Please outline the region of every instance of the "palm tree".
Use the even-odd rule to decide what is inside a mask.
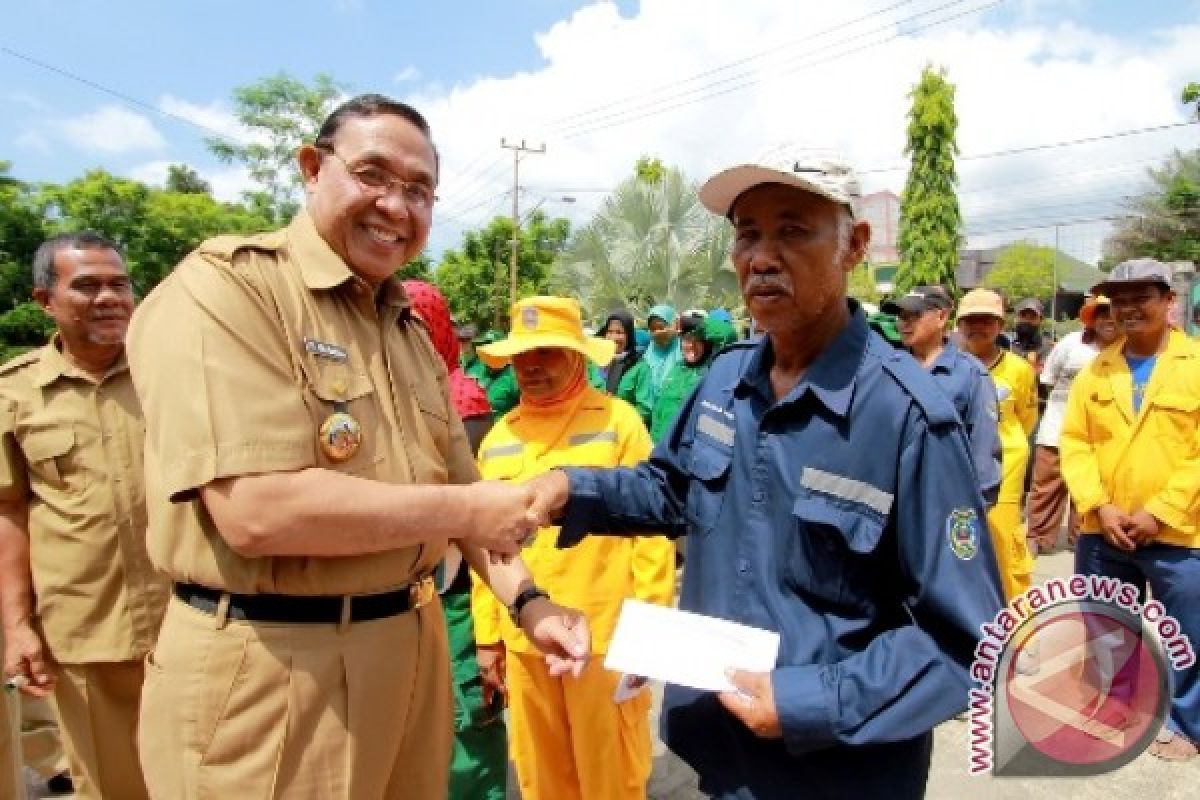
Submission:
[[[655,303],[666,302],[680,309],[711,304],[724,304],[736,297],[736,283],[728,257],[731,234],[728,224],[711,216],[699,203],[695,186],[678,168],[663,168],[658,161],[641,160],[634,175],[619,184],[592,220],[575,234],[556,263],[550,283],[554,290],[577,297],[590,316],[599,316],[619,305],[643,312]]]

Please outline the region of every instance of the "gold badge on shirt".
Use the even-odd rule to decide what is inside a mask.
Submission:
[[[356,454],[362,443],[362,431],[359,422],[347,412],[339,410],[330,414],[321,425],[318,436],[320,446],[325,455],[332,461],[336,463],[347,461]]]

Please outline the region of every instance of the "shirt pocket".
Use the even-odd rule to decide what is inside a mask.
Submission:
[[[868,604],[870,589],[881,576],[877,575],[876,553],[883,535],[885,519],[871,509],[803,489],[793,505],[785,580],[797,593],[844,607],[862,607]]]
[[[87,488],[87,474],[79,460],[80,455],[74,432],[70,428],[57,427],[49,429],[29,432],[21,439],[21,447],[30,471],[37,481],[57,491],[72,493],[81,492]]]
[[[1169,440],[1173,446],[1181,445],[1186,449],[1184,453],[1194,451],[1198,430],[1198,421],[1200,406],[1200,397],[1174,393],[1163,393],[1154,397],[1151,402],[1155,431],[1160,438]]]
[[[685,513],[690,533],[709,534],[716,527],[723,507],[732,458],[732,450],[710,445],[697,438],[691,449],[688,471],[692,478],[687,491]]]
[[[337,412],[346,413],[358,423],[361,439],[358,449],[351,457],[343,461],[334,461],[317,442],[317,466],[337,471],[374,478],[375,466],[383,459],[381,416],[378,406],[378,398],[367,375],[339,370],[317,370],[309,387],[310,395],[309,401],[313,406],[316,428],[313,433],[315,443],[319,438],[320,428],[328,417]]]

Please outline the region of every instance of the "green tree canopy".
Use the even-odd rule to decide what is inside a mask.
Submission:
[[[962,222],[956,191],[957,180],[955,157],[958,153],[956,134],[958,122],[954,106],[955,86],[947,80],[945,70],[927,66],[910,95],[912,103],[909,113],[905,153],[911,157],[911,164],[901,203],[898,243],[900,262],[895,281],[897,290],[903,292],[916,285],[940,284],[955,291]]]
[[[1105,263],[1111,265],[1130,258],[1151,257],[1164,261],[1192,261],[1200,264],[1200,149],[1187,152],[1176,151],[1161,167],[1147,170],[1153,188],[1127,203],[1129,215],[1116,223],[1113,232],[1105,243]]]
[[[10,163],[0,161],[0,312],[11,309],[30,298],[32,285],[30,269],[34,253],[46,236],[45,224],[33,189],[9,174]]]
[[[1018,242],[1004,249],[998,256],[994,266],[985,277],[984,285],[1000,292],[1011,304],[1028,297],[1036,298],[1045,302],[1054,294],[1054,279],[1055,252],[1053,248],[1026,242]]]
[[[1198,119],[1200,119],[1200,82],[1189,82],[1185,87],[1182,93],[1182,102],[1186,105],[1195,104],[1197,108],[1193,109]]]
[[[168,191],[189,194],[212,194],[211,184],[201,178],[197,172],[186,164],[173,164],[168,166],[168,170],[165,187]]]
[[[45,212],[53,222],[49,227],[53,233],[91,229],[105,235],[121,247],[138,293],[147,293],[189,252],[207,238],[224,233],[248,233],[270,229],[272,220],[240,205],[220,203],[207,194],[185,193],[151,188],[135,181],[114,176],[101,170],[95,170],[65,185],[44,187],[41,197]]]
[[[222,138],[207,138],[206,145],[224,163],[239,163],[246,166],[251,178],[263,189],[247,194],[247,200],[256,214],[269,216],[275,224],[282,225],[292,218],[301,205],[297,200],[302,183],[294,155],[299,146],[313,141],[322,123],[338,102],[344,88],[326,74],[318,74],[311,85],[282,72],[234,90],[235,114],[240,122],[252,132],[254,139],[246,144]]]
[[[436,283],[446,297],[457,320],[472,323],[482,328],[490,327],[505,328],[509,310],[509,257],[513,226],[510,217],[496,216],[484,229],[464,232],[462,247],[444,253],[435,275]],[[518,296],[523,297],[545,293],[550,267],[569,237],[569,222],[563,218],[549,219],[541,211],[534,211],[520,230],[518,256]]]

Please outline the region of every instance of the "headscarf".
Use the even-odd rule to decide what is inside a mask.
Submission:
[[[527,410],[543,410],[556,409],[573,400],[581,394],[589,385],[587,379],[587,361],[584,356],[573,351],[568,350],[571,359],[569,367],[573,374],[556,395],[544,398],[535,398],[525,391],[521,392],[520,405]]]
[[[651,341],[643,356],[650,371],[652,386],[657,392],[666,376],[674,366],[682,361],[682,356],[679,337],[675,335],[667,346],[660,346],[652,336]],[[677,316],[674,308],[666,304],[660,304],[651,308],[647,315],[647,320],[657,317],[669,326],[675,323]]]
[[[446,365],[448,372],[450,398],[459,416],[464,419],[477,416],[490,415],[492,411],[485,392],[477,381],[464,373],[459,363],[460,344],[452,322],[447,301],[436,287],[423,281],[410,280],[402,282],[413,312],[421,318],[428,328],[432,344]]]

